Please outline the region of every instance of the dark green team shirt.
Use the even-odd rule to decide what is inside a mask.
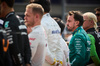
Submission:
[[[89,38],[87,34],[83,28],[82,27],[81,25],[80,27],[79,27],[73,32],[73,36],[69,44],[70,54],[69,54],[71,66],[85,66],[89,60],[90,58],[90,45],[91,43]]]

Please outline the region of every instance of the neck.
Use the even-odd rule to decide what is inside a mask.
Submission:
[[[84,30],[86,31],[91,28],[95,28],[93,27],[95,26],[91,25]]]
[[[84,30],[86,31],[91,28],[95,28],[93,27],[91,27]]]
[[[72,30],[73,33],[79,26],[77,26],[73,28],[75,29]]]
[[[5,10],[4,8],[3,14],[2,12],[1,17],[5,18],[7,14],[15,10],[12,8],[6,8]]]
[[[34,27],[41,24],[41,22],[35,22],[33,26],[31,27]]]
[[[48,13],[46,12],[44,12],[44,15]]]

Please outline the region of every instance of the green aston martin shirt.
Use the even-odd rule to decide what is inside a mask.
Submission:
[[[70,54],[69,54],[71,66],[85,66],[89,60],[90,56],[90,45],[91,43],[89,38],[87,34],[81,25],[80,27],[79,27],[73,32],[73,36],[69,44]]]

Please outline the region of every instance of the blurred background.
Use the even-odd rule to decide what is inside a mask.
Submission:
[[[66,24],[66,19],[65,21],[66,18],[65,17],[69,11],[74,10],[78,10],[82,12],[83,13],[87,12],[91,12],[95,13],[94,9],[97,7],[100,7],[100,0],[51,0],[51,9],[50,13],[52,17],[57,17],[61,18]],[[16,14],[17,14],[23,18],[24,18],[24,14],[26,5],[29,3],[29,0],[15,0],[15,5],[14,6]],[[68,38],[65,38],[69,36],[71,32],[67,31],[67,28],[65,28],[65,32],[64,30],[62,37],[63,36],[66,41],[67,39]]]
[[[64,20],[64,16],[66,16],[68,12],[68,11],[73,10],[79,10],[84,13],[85,12],[90,12],[88,11],[96,13],[95,12],[94,10],[95,8],[100,6],[100,0],[51,0],[51,9],[50,13],[52,17],[59,17]],[[15,7],[14,5],[15,11],[16,13],[23,17],[24,15],[25,8],[26,6],[29,2],[29,0],[15,0]]]

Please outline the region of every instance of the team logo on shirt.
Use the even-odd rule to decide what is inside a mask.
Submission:
[[[28,39],[34,41],[36,38],[30,38]]]
[[[4,27],[7,28],[8,28],[9,25],[9,21],[6,21]]]
[[[3,25],[4,21],[0,19],[0,25]]]
[[[29,44],[31,45],[31,41]]]
[[[52,34],[59,34],[61,32],[58,30],[54,30],[53,29]]]

